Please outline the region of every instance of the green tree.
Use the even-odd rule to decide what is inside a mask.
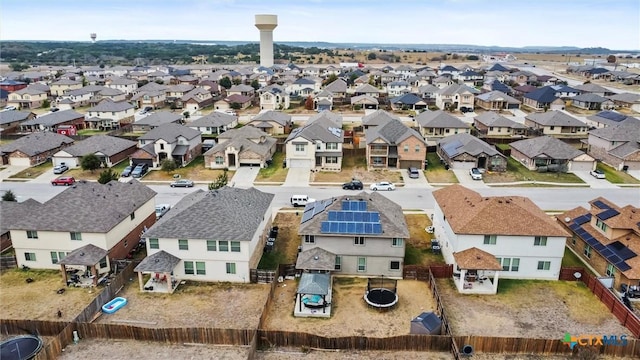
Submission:
[[[337,75],[335,74],[330,74],[322,83],[323,87],[324,86],[328,84],[329,84],[338,79]]]
[[[17,72],[25,70],[30,68],[30,66],[26,64],[17,62],[14,62],[9,64],[10,69]]]
[[[177,165],[174,159],[166,158],[168,159],[163,160],[161,164],[161,169],[164,171],[169,172],[174,171],[177,167]]]
[[[17,201],[16,195],[13,192],[12,190],[6,190],[2,197],[2,201],[18,202]]]
[[[377,58],[377,54],[374,52],[372,52],[368,54],[367,59],[370,60],[376,60]]]
[[[83,156],[82,157],[80,162],[82,170],[88,170],[92,172],[92,173],[101,166],[102,163],[99,157],[94,154],[88,154]]]
[[[231,108],[235,110],[237,110],[241,109],[241,104],[236,102],[232,102],[230,105]]]
[[[232,81],[233,84],[235,85],[239,85],[241,84],[241,80],[237,78],[234,78]]]
[[[220,79],[219,84],[221,86],[225,88],[225,89],[229,89],[232,85],[232,84],[231,80],[227,77],[223,77],[225,78]]]
[[[84,87],[88,85],[88,82],[85,76],[82,76],[82,86]]]
[[[617,60],[615,55],[609,55],[607,58],[607,62],[610,63],[615,63],[616,61]]]
[[[479,57],[476,55],[469,55],[465,58],[468,60],[473,61],[479,60]]]
[[[119,179],[119,175],[112,169],[110,168],[106,170],[101,172],[97,181],[101,184],[106,184],[113,180],[117,180]]]
[[[228,181],[228,173],[227,175],[228,170],[226,167],[223,171],[223,173],[218,176],[215,181],[209,184],[208,186],[209,190],[216,190],[221,188],[227,185]]]
[[[51,103],[49,99],[46,99],[42,101],[42,108],[49,108],[51,105]]]
[[[260,85],[257,79],[255,79],[251,82],[250,86],[254,88],[256,90],[258,90],[260,87]]]

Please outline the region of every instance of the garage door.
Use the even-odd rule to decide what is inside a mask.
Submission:
[[[31,166],[29,158],[11,157],[9,159],[9,164],[12,165],[19,166],[23,166],[30,167]]]
[[[311,161],[306,159],[290,159],[289,162],[289,167],[292,168],[311,168]]]
[[[400,168],[402,169],[406,169],[410,167],[414,167],[418,169],[422,169],[422,165],[421,161],[417,160],[411,160],[413,161],[405,160],[401,160],[400,163]]]
[[[453,168],[456,169],[463,169],[468,170],[477,166],[475,162],[459,162],[459,161],[453,163]]]
[[[144,164],[148,165],[149,169],[153,167],[153,160],[149,159],[132,159],[133,166],[135,166],[139,164]]]
[[[70,168],[75,168],[80,166],[77,158],[53,157],[52,159],[54,167],[55,166],[60,165],[64,163],[66,165]]]
[[[593,161],[572,161],[570,167],[570,171],[591,171],[593,168]]]

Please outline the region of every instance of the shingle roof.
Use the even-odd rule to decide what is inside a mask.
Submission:
[[[250,241],[257,231],[271,205],[274,195],[262,192],[254,188],[245,189],[225,187],[215,191],[198,190],[188,195],[181,200],[162,218],[145,233],[146,238],[169,238],[208,239],[241,241]]]
[[[242,154],[243,152],[250,151],[259,155],[265,156],[271,153],[271,149],[273,148],[277,141],[275,138],[271,137],[266,133],[256,127],[250,126],[245,126],[238,129],[231,129],[218,136],[218,144],[213,147],[204,154],[207,155],[214,154],[223,151],[231,146],[236,149],[239,149],[239,153]]]
[[[129,110],[135,107],[129,103],[124,101],[122,102],[115,102],[108,100],[104,100],[97,104],[96,106],[92,107],[87,110],[89,112],[117,112]]]
[[[470,126],[458,118],[448,113],[441,110],[435,111],[425,111],[419,114],[416,118],[416,120],[421,127],[426,128],[467,128]]]
[[[165,111],[159,111],[151,114],[133,123],[133,125],[144,126],[160,126],[165,124],[174,123],[179,123],[183,118],[182,114]]]
[[[376,126],[383,125],[393,119],[400,120],[397,116],[386,111],[381,109],[379,109],[369,114],[362,117],[362,124],[366,126]]]
[[[612,92],[599,85],[591,83],[587,83],[589,84],[578,85],[574,86],[575,89],[580,90],[584,92],[595,93],[607,93]]]
[[[474,247],[465,250],[453,253],[453,256],[458,267],[465,270],[502,270],[502,266],[497,260],[495,256],[487,252]]]
[[[458,71],[460,70],[450,65],[446,65],[440,69],[440,72],[448,71],[449,72]]]
[[[467,133],[458,133],[460,134],[451,135],[439,140],[437,145],[451,158],[466,153],[475,156],[482,154],[486,154],[490,156],[499,155],[497,156],[505,157],[504,155],[497,151],[494,147],[479,139]]]
[[[365,132],[365,135],[368,145],[379,138],[383,139],[388,144],[396,145],[399,144],[406,139],[413,136],[424,143],[424,140],[420,134],[415,130],[406,126],[399,119],[390,119],[385,124],[368,128]]]
[[[335,259],[336,255],[322,248],[318,247],[315,247],[308,250],[301,252],[298,256],[296,262],[296,269],[312,270],[325,271],[331,271],[335,270]]]
[[[137,146],[136,142],[121,138],[105,135],[95,135],[83,140],[75,143],[74,145],[64,148],[63,151],[73,156],[83,156],[87,154],[99,152],[109,157],[119,153],[129,148]]]
[[[600,103],[607,101],[607,98],[605,98],[599,95],[591,93],[583,93],[572,98],[573,101],[585,102]]]
[[[545,213],[528,198],[519,196],[504,196],[484,197],[474,191],[460,185],[456,184],[432,192],[436,202],[446,217],[448,223],[456,234],[531,236],[547,236],[568,237],[569,235],[557,222]]]
[[[577,149],[556,138],[549,136],[541,136],[535,138],[519,140],[511,143],[510,146],[526,156],[530,158],[543,157],[553,159],[566,160],[570,160],[582,155],[585,153]]]
[[[476,96],[476,98],[485,101],[505,101],[512,104],[518,104],[522,103],[518,100],[500,91],[494,91],[496,90],[481,94]]]
[[[328,111],[325,110],[309,117],[306,123],[306,125],[307,125],[317,120],[322,119],[327,119],[334,123],[339,127],[342,127],[343,119],[342,115]]]
[[[366,94],[362,94],[364,95],[353,96],[350,100],[351,104],[364,104],[377,105],[380,103],[379,102],[376,98]]]
[[[301,78],[299,78],[294,81],[293,84],[304,85],[315,85],[315,81],[311,79],[303,77]]]
[[[440,90],[438,93],[442,95],[453,95],[462,93],[467,92],[469,92],[473,94],[478,94],[479,90],[475,89],[463,84],[452,84]]]
[[[237,120],[236,116],[231,115],[216,111],[211,113],[191,122],[186,124],[186,126],[191,127],[218,127],[228,125],[232,123]]]
[[[331,275],[328,273],[310,273],[306,272],[301,275],[298,287],[296,291],[297,294],[327,295],[329,294],[330,285],[331,279]],[[334,261],[335,263],[335,256]]]
[[[177,265],[181,260],[181,259],[173,255],[168,253],[163,250],[161,250],[151,255],[146,257],[135,267],[134,272],[156,272],[161,273],[168,272],[172,272]]]
[[[202,135],[198,130],[197,130],[181,125],[173,123],[167,123],[159,126],[151,130],[138,138],[140,140],[154,140],[163,139],[172,142],[181,136],[189,140]]]
[[[541,113],[535,113],[527,115],[525,118],[543,126],[569,126],[582,127],[587,125],[579,120],[561,111],[554,110]]]
[[[28,111],[22,111],[15,110],[11,111],[4,111],[0,112],[0,125],[14,122],[27,120],[27,119],[32,113]]]
[[[640,121],[634,118],[632,118],[623,121],[617,125],[612,125],[602,128],[589,131],[589,134],[609,141],[631,141],[640,142]]]
[[[294,139],[300,137],[304,138],[312,142],[319,140],[325,143],[342,143],[343,141],[344,133],[341,128],[327,117],[321,117],[310,123],[308,122],[302,127],[292,130],[287,139],[286,142],[292,141]]]
[[[480,123],[486,126],[500,127],[504,127],[516,129],[524,129],[527,127],[522,124],[509,119],[495,112],[488,111],[481,114],[473,118]]]
[[[367,83],[368,84],[363,84],[358,87],[354,90],[354,93],[380,93],[381,91],[377,88],[372,85]]]
[[[117,77],[113,77],[109,79],[108,82],[111,85],[130,85],[135,84],[138,82],[136,80],[125,78]]]
[[[263,112],[255,116],[251,121],[273,121],[283,126],[291,125],[292,119],[291,115],[278,111],[268,110],[270,111]]]
[[[21,218],[25,216],[39,208],[42,204],[31,198],[28,198],[27,200],[20,202],[0,201],[0,234],[3,234],[9,231],[9,227],[13,218]]]
[[[98,264],[107,254],[107,250],[103,249],[92,244],[87,244],[70,252],[61,260],[57,263],[64,265],[75,265],[92,266]]]
[[[8,154],[18,150],[30,156],[32,156],[55,149],[63,145],[72,144],[74,140],[66,136],[51,132],[37,132],[19,138],[10,143],[0,147],[0,154],[3,153]]]
[[[344,80],[340,79],[336,79],[336,80],[329,84],[325,86],[324,90],[328,91],[332,93],[342,93],[346,92],[347,88],[347,84]]]
[[[234,102],[242,104],[251,101],[252,97],[238,94],[234,94],[225,98],[224,101],[228,102],[229,103],[234,103]]]
[[[640,94],[630,93],[618,93],[620,94],[616,94],[609,96],[609,99],[616,101],[624,102],[629,103],[640,103]]]
[[[68,79],[61,79],[57,81],[52,83],[51,85],[74,85],[81,84],[81,82],[79,81]]]
[[[549,86],[545,86],[545,87],[534,90],[529,92],[524,95],[525,98],[528,98],[541,103],[551,103],[557,99],[556,92],[553,88]],[[517,91],[521,89],[516,88]]]
[[[412,93],[407,93],[390,99],[390,102],[396,104],[414,105],[418,103],[424,101],[420,97]]]
[[[239,85],[235,85],[226,91],[229,92],[248,92],[250,93],[255,92],[255,89],[252,87],[248,85],[241,84]]]
[[[84,118],[85,116],[73,110],[64,110],[56,112],[44,115],[34,119],[28,120],[20,125],[36,125],[53,126],[62,123],[77,119]]]

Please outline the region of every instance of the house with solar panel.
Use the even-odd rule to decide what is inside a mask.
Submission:
[[[621,207],[602,197],[599,197],[589,202],[590,208],[578,207],[556,216],[558,221],[573,234],[567,241],[567,247],[600,276],[613,277],[613,287],[618,290],[621,284],[638,285],[640,281],[640,231],[640,208],[629,205]]]
[[[363,276],[381,276],[396,278],[402,278],[406,241],[410,236],[407,224],[400,206],[379,193],[370,193],[362,192],[356,195],[341,196],[317,201],[306,206],[300,223],[301,249],[300,258],[309,258],[305,255],[312,251],[316,256],[310,257],[320,263],[330,263],[332,267],[324,270],[330,270],[333,274]],[[296,267],[305,270],[317,270],[303,264]]]

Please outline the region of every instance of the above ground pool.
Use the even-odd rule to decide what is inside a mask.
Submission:
[[[117,297],[102,306],[102,310],[104,313],[111,314],[115,313],[118,310],[127,304],[127,300],[125,298],[121,297]]]
[[[375,288],[370,290],[365,293],[364,298],[368,305],[377,308],[383,309],[387,308],[391,308],[397,304],[398,300],[398,295],[394,292],[388,289],[382,288]]]
[[[0,343],[0,359],[5,360],[24,360],[33,358],[42,348],[42,341],[38,336],[26,335],[11,338]]]

